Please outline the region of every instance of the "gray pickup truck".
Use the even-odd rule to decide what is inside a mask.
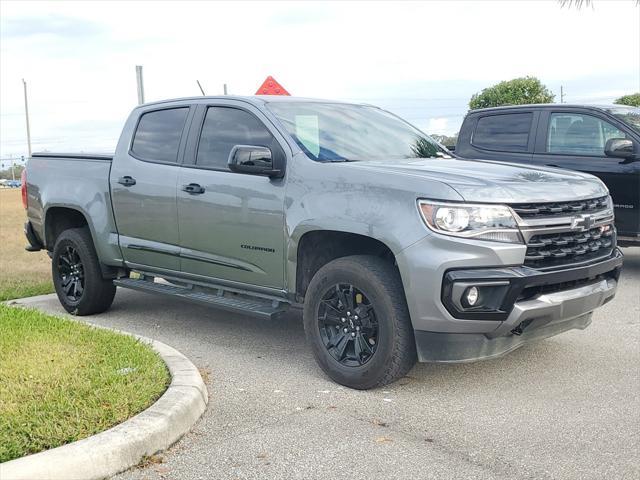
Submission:
[[[55,289],[64,308],[74,315],[91,315],[110,307],[118,286],[192,300],[235,312],[273,319],[293,305],[302,305],[306,336],[320,367],[335,381],[358,390],[384,385],[406,374],[415,362],[462,362],[500,356],[530,341],[590,325],[592,311],[613,298],[623,259],[616,242],[612,203],[605,185],[594,176],[551,168],[459,159],[427,136],[394,115],[373,106],[296,98],[292,97],[198,97],[146,104],[135,108],[126,123],[114,155],[35,154],[29,161],[22,194],[28,218],[25,228],[30,250],[49,250]]]

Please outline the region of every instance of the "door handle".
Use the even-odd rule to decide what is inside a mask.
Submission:
[[[136,184],[136,180],[130,176],[123,176],[125,177],[121,177],[118,179],[118,183],[126,187],[128,187],[132,186]]]
[[[195,183],[191,183],[187,185],[183,185],[182,190],[190,194],[201,194],[205,193],[205,188]]]

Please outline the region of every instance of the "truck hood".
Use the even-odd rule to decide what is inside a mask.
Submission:
[[[343,168],[364,169],[384,175],[392,174],[423,178],[444,183],[454,189],[468,202],[503,203],[538,203],[577,200],[607,195],[608,191],[604,184],[594,176],[584,173],[546,167],[526,167],[516,164],[482,160],[465,160],[453,158],[432,158],[428,159],[412,159],[348,162],[342,163]],[[425,197],[429,199],[429,193],[425,191]]]

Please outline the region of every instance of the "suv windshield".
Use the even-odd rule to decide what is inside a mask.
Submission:
[[[617,117],[632,128],[637,132],[640,133],[640,108],[628,107],[620,106],[622,107],[614,107],[606,109],[609,113]]]
[[[313,102],[295,102],[279,101],[270,103],[268,107],[276,116],[287,131],[309,158],[318,161],[360,161],[382,159],[425,158],[448,156],[449,152],[428,136],[392,114],[376,107],[361,105]]]

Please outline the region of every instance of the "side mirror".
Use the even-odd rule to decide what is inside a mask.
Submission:
[[[281,177],[284,171],[279,168],[274,168],[273,156],[271,150],[267,147],[248,145],[235,145],[232,149],[229,155],[228,164],[229,168],[232,172],[259,175],[263,175],[271,177]]]
[[[605,145],[605,155],[610,157],[614,157],[628,159],[633,158],[635,155],[633,142],[631,140],[622,138],[612,138],[607,141]]]

